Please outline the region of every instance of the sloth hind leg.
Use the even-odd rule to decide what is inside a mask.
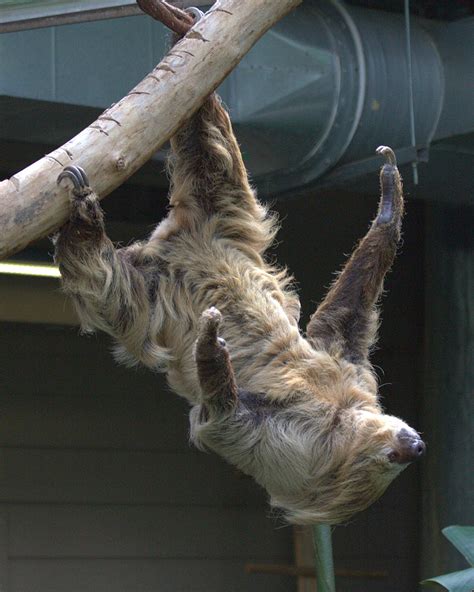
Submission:
[[[365,237],[359,243],[325,298],[312,317],[307,327],[307,335],[315,348],[338,353],[352,362],[368,366],[369,353],[376,339],[379,315],[377,304],[383,289],[384,278],[394,259],[400,239],[402,215],[404,207],[402,181],[396,165],[395,155],[389,147],[381,146],[376,151],[386,159],[380,173],[381,195],[377,215]]]

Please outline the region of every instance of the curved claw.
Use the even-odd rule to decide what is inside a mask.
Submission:
[[[221,324],[222,320],[222,315],[218,309],[214,307],[211,307],[203,312],[201,316],[201,320],[204,327],[213,329],[217,330],[217,327]]]
[[[390,147],[381,145],[383,146],[379,146],[376,150],[376,153],[384,157],[386,161],[386,164],[389,164],[393,166],[397,166],[397,162],[396,157],[394,152]]]
[[[60,184],[62,180],[67,179],[71,180],[74,186],[74,190],[81,190],[89,186],[89,182],[86,173],[82,167],[72,165],[64,168],[57,178],[57,183]]]
[[[203,19],[204,14],[201,10],[195,7],[189,7],[184,11],[188,14],[193,18],[195,25],[202,17]]]
[[[197,340],[198,348],[203,354],[210,346],[213,351],[216,348],[225,348],[226,344],[225,340],[219,337],[218,334],[219,327],[222,321],[222,316],[218,309],[214,307],[211,307],[203,312],[200,319]]]
[[[237,387],[229,353],[224,340],[218,336],[218,329],[223,317],[217,308],[212,307],[202,312],[195,349],[195,357],[202,396],[202,403],[206,406],[205,415],[209,412],[211,416],[217,417],[232,412],[238,401]]]
[[[397,167],[396,157],[393,150],[389,147],[385,146],[378,146],[376,152],[384,157],[386,161],[382,167],[380,173],[380,179],[382,195],[378,215],[376,219],[376,224],[385,224],[395,222],[400,223],[401,216],[403,212],[403,200],[400,176]]]
[[[76,168],[80,175],[81,175],[82,181],[84,187],[88,187],[89,185],[89,181],[87,176],[83,168],[78,166]]]

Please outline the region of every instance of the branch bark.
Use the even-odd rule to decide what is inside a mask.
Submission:
[[[177,34],[184,35],[190,30],[194,23],[193,18],[184,11],[168,3],[164,0],[136,0],[138,5],[142,11],[150,15],[155,19],[160,21]]]
[[[0,259],[19,251],[31,242],[54,232],[66,221],[69,211],[69,202],[66,190],[56,184],[57,177],[65,165],[75,164],[84,168],[96,192],[103,198],[121,184],[148,160],[200,106],[208,95],[215,89],[262,35],[278,20],[299,4],[302,0],[218,0],[212,8],[142,81],[125,97],[105,111],[96,121],[61,147],[7,180],[0,183]]]

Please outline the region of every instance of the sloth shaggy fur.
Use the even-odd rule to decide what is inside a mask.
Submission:
[[[166,372],[171,388],[190,402],[191,439],[198,447],[215,451],[265,487],[273,505],[283,509],[290,523],[337,523],[345,520],[377,499],[396,475],[423,450],[418,435],[400,419],[384,414],[377,398],[377,382],[367,356],[375,339],[378,320],[376,304],[381,292],[384,276],[393,261],[399,239],[403,204],[401,182],[391,149],[381,148],[387,160],[381,171],[382,196],[377,217],[310,321],[305,337],[298,327],[300,304],[287,273],[266,261],[264,255],[278,231],[275,217],[255,199],[227,113],[215,93],[172,139],[170,212],[147,240],[116,250],[104,232],[103,213],[84,172],[77,167],[66,167],[58,181],[71,180],[71,218],[56,237],[56,258],[61,270],[64,289],[73,300],[85,331],[103,330],[115,339],[117,360]]]

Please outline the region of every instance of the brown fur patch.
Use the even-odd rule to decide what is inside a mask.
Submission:
[[[254,197],[228,115],[214,94],[172,140],[170,212],[147,241],[116,251],[104,233],[101,210],[94,193],[74,201],[71,221],[62,229],[56,244],[56,257],[63,273],[63,286],[75,303],[85,330],[103,329],[116,339],[118,360],[166,371],[170,385],[193,405],[190,416],[192,440],[200,447],[211,448],[267,488],[273,504],[284,508],[292,522],[335,522],[343,521],[375,500],[401,469],[388,461],[389,454],[397,445],[397,434],[403,429],[416,434],[400,420],[383,414],[377,400],[377,384],[367,355],[375,339],[378,321],[377,304],[386,272],[395,255],[403,209],[400,177],[395,167],[386,165],[382,172],[382,196],[379,214],[309,323],[306,340],[298,328],[300,305],[287,272],[267,263],[263,253],[271,245],[277,230],[276,218]],[[202,312],[217,306],[223,319],[218,331],[207,311],[200,322]],[[226,347],[217,340],[218,334],[225,339]]]

